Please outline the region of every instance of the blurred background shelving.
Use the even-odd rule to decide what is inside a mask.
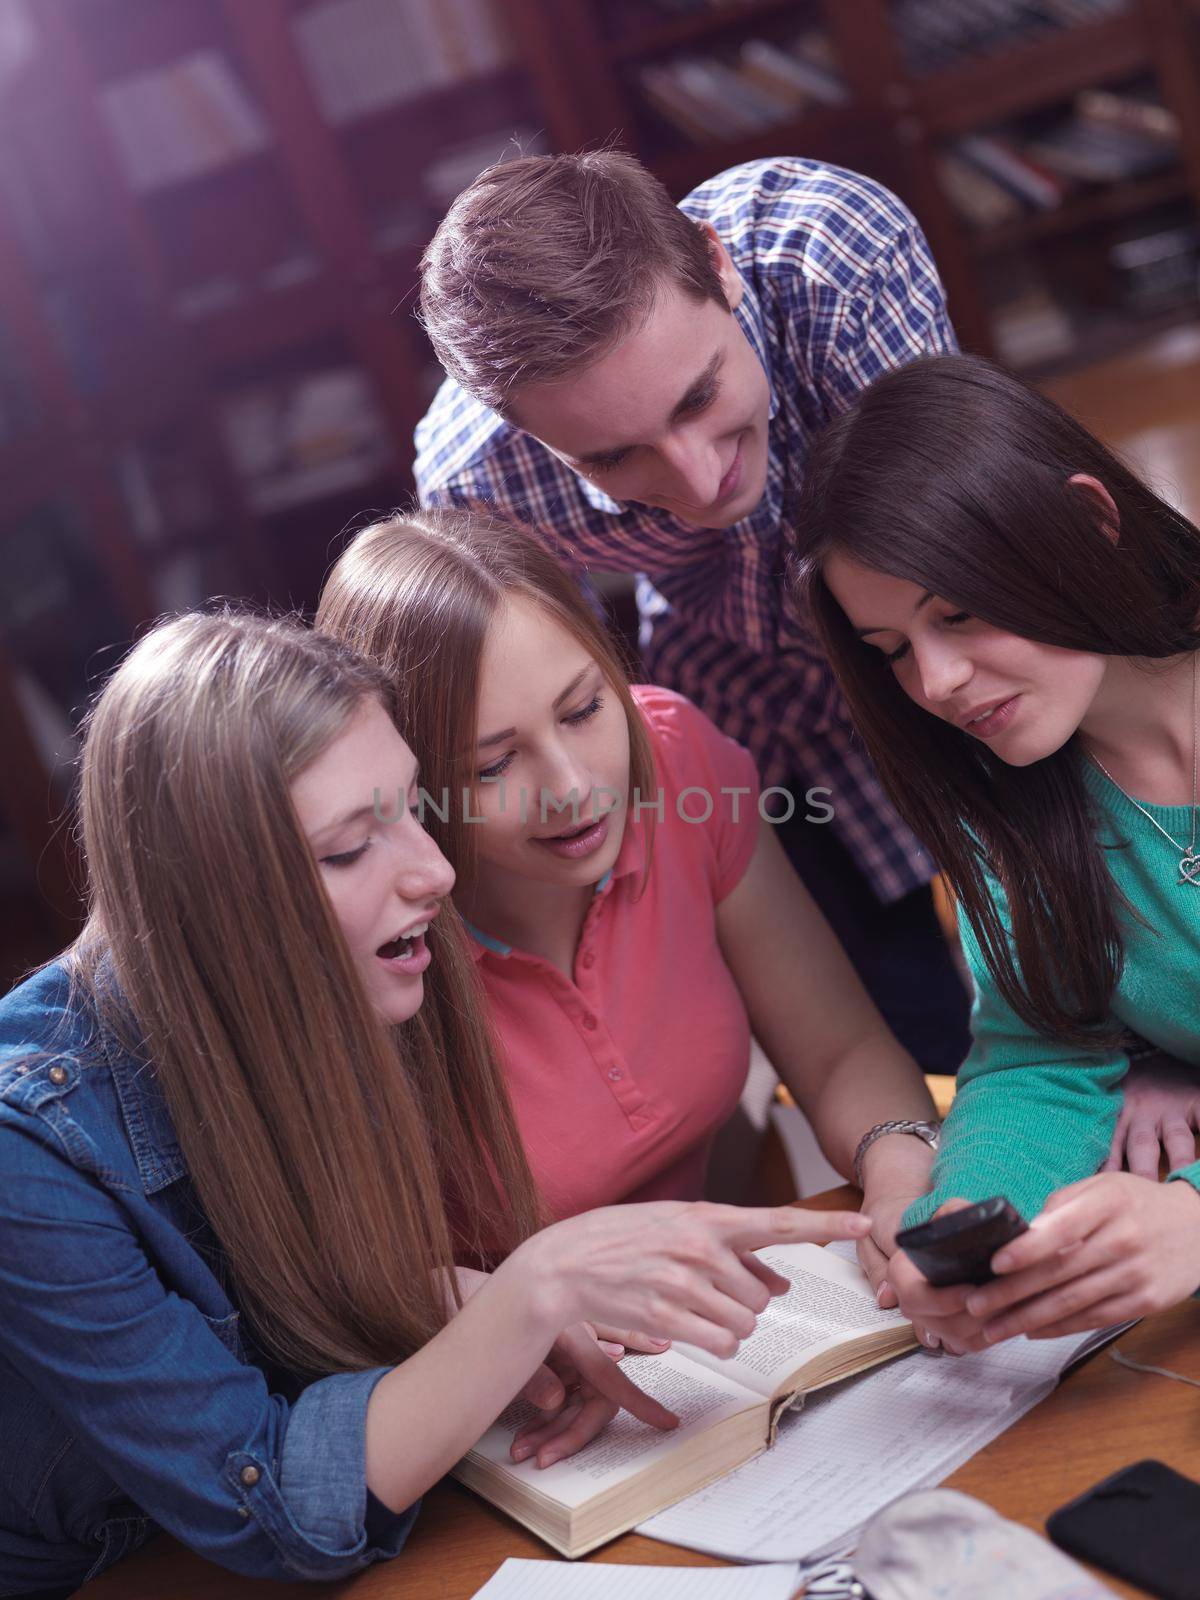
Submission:
[[[656,169],[675,196],[737,161],[786,153],[823,158],[879,177],[907,201],[928,233],[962,343],[1040,374],[1113,352],[1197,315],[1200,199],[1200,0],[0,0],[0,549],[0,979],[53,949],[78,918],[66,815],[73,729],[89,693],[147,618],[221,593],[309,608],[346,525],[410,491],[411,434],[441,377],[412,313],[419,255],[452,197],[494,159],[618,140]]]

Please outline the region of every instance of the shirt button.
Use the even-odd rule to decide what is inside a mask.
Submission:
[[[586,1013],[582,1018],[582,1024],[584,1028],[590,1031],[594,1031],[597,1026],[597,1019],[592,1013]]]
[[[251,1514],[249,1508],[243,1505],[237,1507],[237,1515],[244,1520],[248,1520]]]
[[[66,1069],[60,1065],[55,1065],[48,1070],[48,1079],[56,1086],[61,1086],[67,1082],[68,1074]]]
[[[595,963],[595,953],[589,950],[585,952],[582,958],[582,966],[586,969],[591,969]]]
[[[610,1080],[614,1082],[620,1081],[623,1076],[622,1070],[618,1067],[614,1066],[609,1069],[607,1075]]]
[[[254,1487],[260,1480],[261,1475],[260,1471],[256,1466],[248,1465],[241,1470],[240,1476],[240,1480],[245,1487]]]

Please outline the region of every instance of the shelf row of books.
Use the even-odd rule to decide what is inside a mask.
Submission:
[[[1073,196],[1092,187],[1127,183],[1153,176],[1177,165],[1180,155],[1180,127],[1176,116],[1151,96],[1090,89],[1077,95],[1070,110],[1031,130],[998,129],[965,136],[949,143],[939,158],[939,176],[952,203],[969,226],[981,230],[998,227],[1023,215],[1056,210]]]
[[[297,13],[292,23],[294,41],[322,115],[331,125],[342,126],[442,88],[491,73],[514,59],[514,47],[496,0],[327,0]],[[273,143],[270,126],[233,60],[217,48],[193,51],[165,65],[118,79],[99,90],[99,106],[125,177],[136,193],[149,193],[204,176],[264,151]]]
[[[891,22],[908,68],[917,75],[955,66],[971,59],[1015,48],[1064,29],[1095,22],[1126,9],[1132,0],[891,0]],[[747,0],[651,0],[650,4],[635,0],[624,8],[622,32],[635,41],[647,28],[647,12],[659,21],[689,17],[722,22],[744,8]],[[606,0],[592,0],[599,13]]]
[[[330,0],[302,11],[293,22],[294,36],[325,118],[335,127],[434,90],[496,71],[515,59],[515,47],[496,0]]]
[[[1131,0],[892,0],[892,22],[909,71],[919,75],[960,65],[972,58],[1003,53],[1066,29],[1083,26],[1128,9]]]
[[[807,32],[784,44],[757,37],[744,40],[733,54],[725,56],[686,55],[639,67],[632,76],[643,98],[674,131],[696,144],[733,138],[793,122],[813,108],[845,105],[849,96],[837,69],[827,37],[819,32]]]

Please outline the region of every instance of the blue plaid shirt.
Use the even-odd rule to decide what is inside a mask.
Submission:
[[[928,245],[913,217],[887,189],[859,175],[809,160],[780,158],[741,165],[708,180],[680,203],[686,215],[712,223],[742,276],[746,291],[734,314],[767,373],[771,392],[768,473],[765,493],[754,513],[727,529],[698,529],[659,509],[615,501],[447,378],[417,430],[416,484],[423,505],[449,505],[481,500],[536,526],[564,559],[603,571],[641,573],[642,645],[650,679],[687,695],[754,755],[765,784],[792,788],[802,815],[805,789],[828,788],[833,827],[882,901],[894,900],[930,879],[933,863],[890,806],[865,753],[853,735],[824,655],[783,582],[785,512],[815,435],[875,377],[923,353],[949,351],[956,346]]]

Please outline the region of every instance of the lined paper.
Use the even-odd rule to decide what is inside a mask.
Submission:
[[[1090,1336],[1031,1342],[1022,1338],[964,1358],[913,1354],[809,1397],[803,1408],[783,1417],[774,1448],[640,1526],[638,1531],[669,1542],[736,1559],[764,1561],[813,1558],[850,1549],[860,1524],[901,1493],[939,1483],[1052,1391],[1064,1366],[1095,1338]]]
[[[802,1580],[798,1563],[714,1569],[612,1564],[571,1565],[563,1562],[509,1558],[475,1596],[475,1600],[572,1600],[792,1600]]]

